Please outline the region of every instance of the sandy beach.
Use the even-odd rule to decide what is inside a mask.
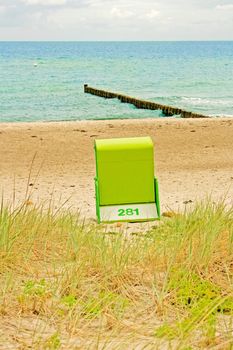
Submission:
[[[3,195],[5,203],[19,202],[25,199],[26,189],[30,192],[30,204],[45,203],[46,205],[52,200],[54,208],[58,208],[63,204],[75,211],[80,211],[82,216],[95,220],[95,210],[94,187],[95,166],[93,145],[95,139],[120,137],[151,136],[155,147],[154,157],[155,155],[156,174],[159,180],[162,212],[166,211],[182,209],[186,206],[190,206],[196,201],[211,195],[215,201],[225,196],[227,203],[232,203],[233,191],[233,119],[193,119],[159,118],[161,119],[88,121],[39,123],[1,123],[0,128],[0,190]]]

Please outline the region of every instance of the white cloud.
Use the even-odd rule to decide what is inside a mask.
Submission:
[[[145,17],[150,18],[148,19],[153,19],[158,17],[160,15],[160,11],[154,9],[153,8],[150,12],[146,13]]]
[[[2,14],[6,11],[6,7],[4,6],[0,6],[0,14]]]
[[[129,18],[135,15],[135,13],[133,11],[127,10],[122,9],[114,7],[113,9],[112,7],[111,13],[112,17],[124,19],[127,18]]]
[[[68,2],[65,0],[23,0],[23,1],[26,5],[30,5],[45,6],[61,6],[66,4]]]
[[[226,4],[224,5],[217,5],[216,8],[218,10],[224,10],[228,11],[229,10],[233,10],[233,4]]]
[[[222,40],[233,40],[233,23],[232,18],[233,0],[133,0],[0,0],[0,40],[116,40]]]
[[[50,24],[59,28],[67,28],[76,26],[81,22],[85,21],[85,17],[82,16],[79,9],[67,8],[60,10],[51,13],[47,16],[47,20],[48,24]]]

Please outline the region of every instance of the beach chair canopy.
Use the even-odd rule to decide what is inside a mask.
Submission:
[[[135,138],[123,138],[96,140],[95,143],[96,169],[95,185],[96,199],[96,211],[98,222],[129,221],[142,221],[159,219],[160,215],[158,191],[158,183],[156,178],[154,178],[154,167],[153,144],[150,137],[139,137]]]
[[[96,173],[98,181],[99,193],[99,204],[103,206],[108,205],[143,203],[154,202],[155,197],[154,180],[154,169],[153,148],[153,144],[150,137],[138,137],[136,138],[122,138],[98,140],[95,141],[96,163]]]

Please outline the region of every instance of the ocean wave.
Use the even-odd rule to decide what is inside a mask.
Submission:
[[[212,117],[221,118],[233,118],[233,115],[231,114],[211,114],[208,116]]]
[[[220,98],[222,97],[214,98],[198,97],[178,96],[159,96],[151,98],[151,100],[155,101],[159,101],[169,104],[167,103],[173,104],[171,103],[179,104],[183,104],[193,106],[227,106],[232,107],[233,105],[233,97],[228,97]]]
[[[197,97],[181,97],[181,102],[183,102],[187,103],[191,105],[212,105],[216,106],[221,105],[228,106],[232,105],[232,101],[223,99],[212,99]]]

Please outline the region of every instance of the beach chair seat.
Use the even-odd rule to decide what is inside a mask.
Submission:
[[[154,178],[154,160],[153,143],[150,137],[138,137],[134,138],[126,138],[104,139],[95,140],[96,174],[95,181],[96,203],[96,210],[98,222],[127,221],[135,221],[154,220],[160,217],[158,189],[158,183],[156,178]]]

